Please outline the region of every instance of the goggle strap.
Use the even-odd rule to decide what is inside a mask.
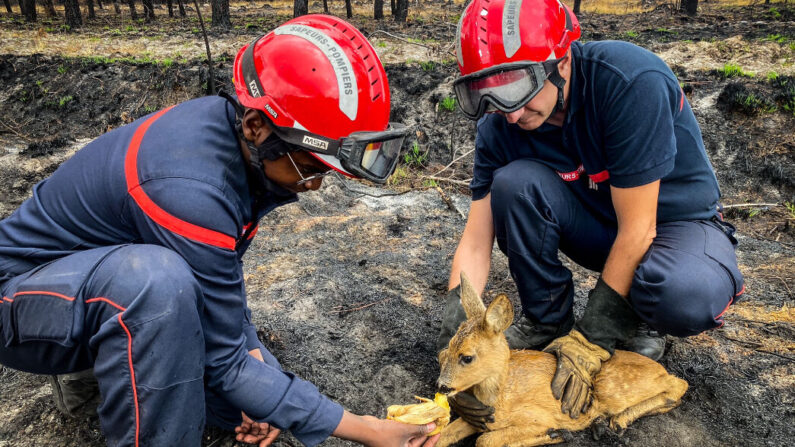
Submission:
[[[253,56],[255,45],[263,36],[259,36],[246,49],[241,59],[241,70],[243,77],[243,81],[250,96],[257,99],[263,95],[264,90],[260,82],[258,74],[256,70],[254,58]]]

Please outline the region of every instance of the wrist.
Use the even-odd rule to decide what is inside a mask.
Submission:
[[[378,439],[378,431],[374,424],[380,420],[373,417],[356,415],[345,410],[342,418],[336,429],[333,431],[332,435],[339,438],[357,442],[364,445],[372,445],[374,441]]]
[[[616,343],[620,341],[626,341],[633,335],[638,324],[639,320],[632,307],[626,299],[613,289],[600,277],[595,287],[589,294],[589,299],[584,313],[581,319],[575,324],[575,328],[591,343],[597,345],[606,350],[612,355],[614,352]]]

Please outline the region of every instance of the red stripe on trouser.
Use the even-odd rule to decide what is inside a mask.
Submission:
[[[122,315],[119,313],[118,318],[119,323],[126,333],[128,338],[128,361],[130,370],[131,384],[133,392],[135,412],[135,446],[139,446],[139,433],[140,429],[138,400],[132,356],[132,337],[129,330],[122,320]]]

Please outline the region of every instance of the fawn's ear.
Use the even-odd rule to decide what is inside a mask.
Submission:
[[[514,315],[513,307],[510,301],[505,294],[500,294],[491,303],[485,313],[484,321],[484,325],[486,329],[495,334],[501,333],[507,329],[513,321]]]
[[[461,281],[460,285],[461,289],[461,302],[468,319],[481,319],[485,311],[485,306],[473,287],[465,273],[462,270],[460,277]]]

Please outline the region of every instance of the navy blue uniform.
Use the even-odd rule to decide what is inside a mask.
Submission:
[[[230,429],[240,422],[240,410],[253,418],[290,431],[306,445],[315,445],[328,437],[341,420],[343,409],[318,392],[314,386],[281,369],[277,361],[259,344],[246,302],[241,260],[262,216],[274,208],[296,200],[295,195],[279,189],[255,195],[250,190],[234,124],[234,109],[221,97],[206,97],[179,104],[103,135],[84,147],[47,179],[34,186],[33,196],[0,225],[0,364],[39,374],[60,374],[93,367],[104,400],[98,411],[109,445],[199,445],[205,421]],[[260,348],[267,362],[260,362],[247,353]]]
[[[704,148],[699,126],[674,74],[657,55],[627,42],[572,43],[573,62],[568,110],[562,128],[545,123],[534,131],[526,131],[495,114],[486,115],[478,123],[474,175],[470,187],[475,201],[490,193],[498,247],[508,255],[511,272],[518,286],[525,313],[533,320],[548,324],[560,323],[570,316],[573,297],[571,273],[558,259],[558,248],[584,267],[601,271],[618,230],[609,187],[630,188],[660,180],[657,220],[657,236],[636,271],[629,298],[641,318],[659,331],[675,335],[691,335],[723,324],[722,313],[743,291],[743,279],[738,270],[734,249],[733,227],[722,221],[718,213],[720,191]]]

